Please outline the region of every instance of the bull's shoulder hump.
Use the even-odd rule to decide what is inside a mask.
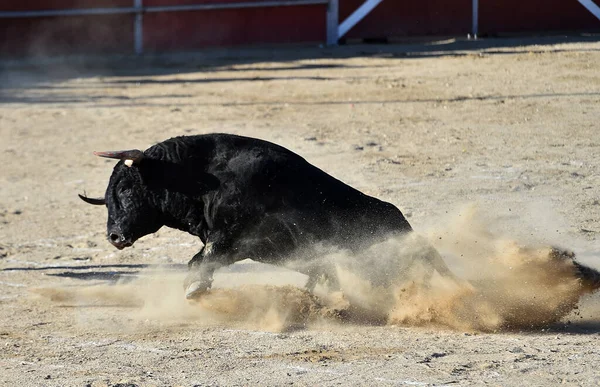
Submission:
[[[221,149],[225,151],[229,149],[234,151],[249,152],[257,152],[266,155],[274,155],[287,156],[301,158],[298,154],[282,146],[265,140],[237,135],[218,133],[211,136],[215,141],[216,149]]]
[[[191,159],[196,160],[203,160],[208,163],[217,159],[229,159],[244,154],[252,154],[256,156],[261,157],[284,159],[293,159],[305,161],[302,157],[282,146],[264,140],[236,135],[221,133],[213,133],[211,134],[189,136],[181,136],[168,139],[149,148],[144,152],[146,156],[157,158],[174,162],[184,162]]]
[[[214,152],[216,141],[209,135],[198,135],[196,136],[184,136],[174,137],[161,142],[154,145],[144,151],[145,156],[172,162],[180,163],[184,162],[188,159],[196,158],[200,156],[210,157]]]

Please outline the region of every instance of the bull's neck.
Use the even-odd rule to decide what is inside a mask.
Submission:
[[[205,229],[205,222],[203,214],[204,210],[204,204],[201,198],[195,199],[190,198],[182,194],[167,191],[164,198],[160,201],[159,206],[163,216],[163,221],[166,226],[187,232],[193,235],[202,237]]]

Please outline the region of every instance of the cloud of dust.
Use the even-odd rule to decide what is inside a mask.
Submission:
[[[258,284],[247,284],[235,287],[213,288],[199,300],[191,301],[185,299],[183,285],[186,273],[154,270],[150,272],[143,272],[136,280],[111,284],[79,287],[45,288],[33,289],[33,293],[60,305],[78,308],[101,307],[113,307],[126,308],[121,322],[130,321],[133,329],[148,321],[163,326],[174,326],[191,323],[211,325],[215,324],[274,332],[302,328],[330,314],[329,310],[321,304],[318,298],[306,290],[292,285],[281,286]],[[90,318],[85,318],[86,325],[90,322]],[[240,276],[248,274],[243,272]]]
[[[244,283],[246,272],[215,276],[215,286],[198,301],[185,300],[182,285],[185,273],[168,271],[143,273],[139,278],[129,282],[80,288],[38,289],[38,293],[55,302],[74,305],[127,306],[129,319],[136,321],[155,321],[161,324],[206,323],[278,332],[324,322],[446,327],[461,330],[497,331],[545,326],[559,320],[575,308],[581,296],[599,287],[599,277],[586,282],[570,254],[550,247],[523,246],[516,241],[490,232],[489,224],[482,220],[475,207],[468,207],[447,222],[431,229],[423,236],[413,233],[374,245],[359,254],[351,254],[346,251],[320,249],[318,258],[298,259],[289,265],[297,269],[312,264],[319,265],[330,264],[337,273],[340,289],[327,289],[325,283],[318,284],[315,295],[298,286],[281,284],[281,279],[287,275],[284,271],[266,271],[251,273],[264,283]],[[452,264],[450,271],[438,251]]]
[[[513,240],[490,232],[490,225],[483,221],[474,205],[464,209],[446,224],[433,228],[423,237],[413,234],[373,246],[363,255],[360,270],[352,268],[356,261],[347,264],[341,259],[340,277],[344,291],[352,304],[361,306],[370,315],[377,314],[389,324],[398,324],[415,326],[434,325],[463,330],[493,331],[531,328],[545,326],[559,320],[574,309],[582,296],[598,287],[598,283],[590,283],[578,277],[578,269],[569,253],[547,246],[524,246]],[[452,272],[461,273],[460,277],[448,271],[437,250],[452,263]],[[386,276],[392,278],[383,286],[377,286],[367,276],[380,280]]]
[[[452,222],[452,227],[445,229],[431,229],[429,235],[429,239],[439,251],[453,255],[463,268],[465,276],[473,287],[473,291],[461,300],[460,304],[469,326],[476,329],[487,330],[526,328],[544,326],[557,321],[573,310],[582,295],[588,291],[577,276],[577,271],[571,256],[565,252],[549,246],[529,246],[521,244],[516,240],[491,233],[489,224],[480,217],[475,206],[471,206],[464,209]],[[463,317],[463,321],[457,320],[459,324],[465,322]]]

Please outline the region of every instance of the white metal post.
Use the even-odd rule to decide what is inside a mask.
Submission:
[[[134,0],[134,7],[136,11],[134,19],[134,51],[136,55],[141,55],[143,52],[143,0]]]
[[[471,31],[473,39],[477,39],[478,31],[478,9],[479,1],[477,0],[472,0],[472,31]]]
[[[593,1],[589,0],[578,0],[583,6],[597,18],[600,19],[600,7],[597,6]]]
[[[378,5],[384,0],[367,0],[357,9],[345,20],[339,25],[338,32],[338,39],[342,37],[352,28],[374,9]]]
[[[328,46],[333,46],[338,44],[339,37],[338,36],[339,10],[339,0],[329,0],[327,7],[326,24],[327,22],[327,33],[326,42]]]

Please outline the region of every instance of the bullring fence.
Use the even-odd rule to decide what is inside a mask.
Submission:
[[[194,49],[210,46],[225,46],[245,44],[316,42],[336,45],[341,38],[376,39],[407,36],[471,34],[475,38],[482,28],[484,33],[543,31],[600,31],[600,7],[592,0],[487,0],[481,4],[476,0],[427,0],[416,2],[397,0],[52,0],[32,0],[26,1],[4,0],[0,7],[0,54],[23,53],[51,53],[55,51],[132,52],[139,54],[145,52]]]

